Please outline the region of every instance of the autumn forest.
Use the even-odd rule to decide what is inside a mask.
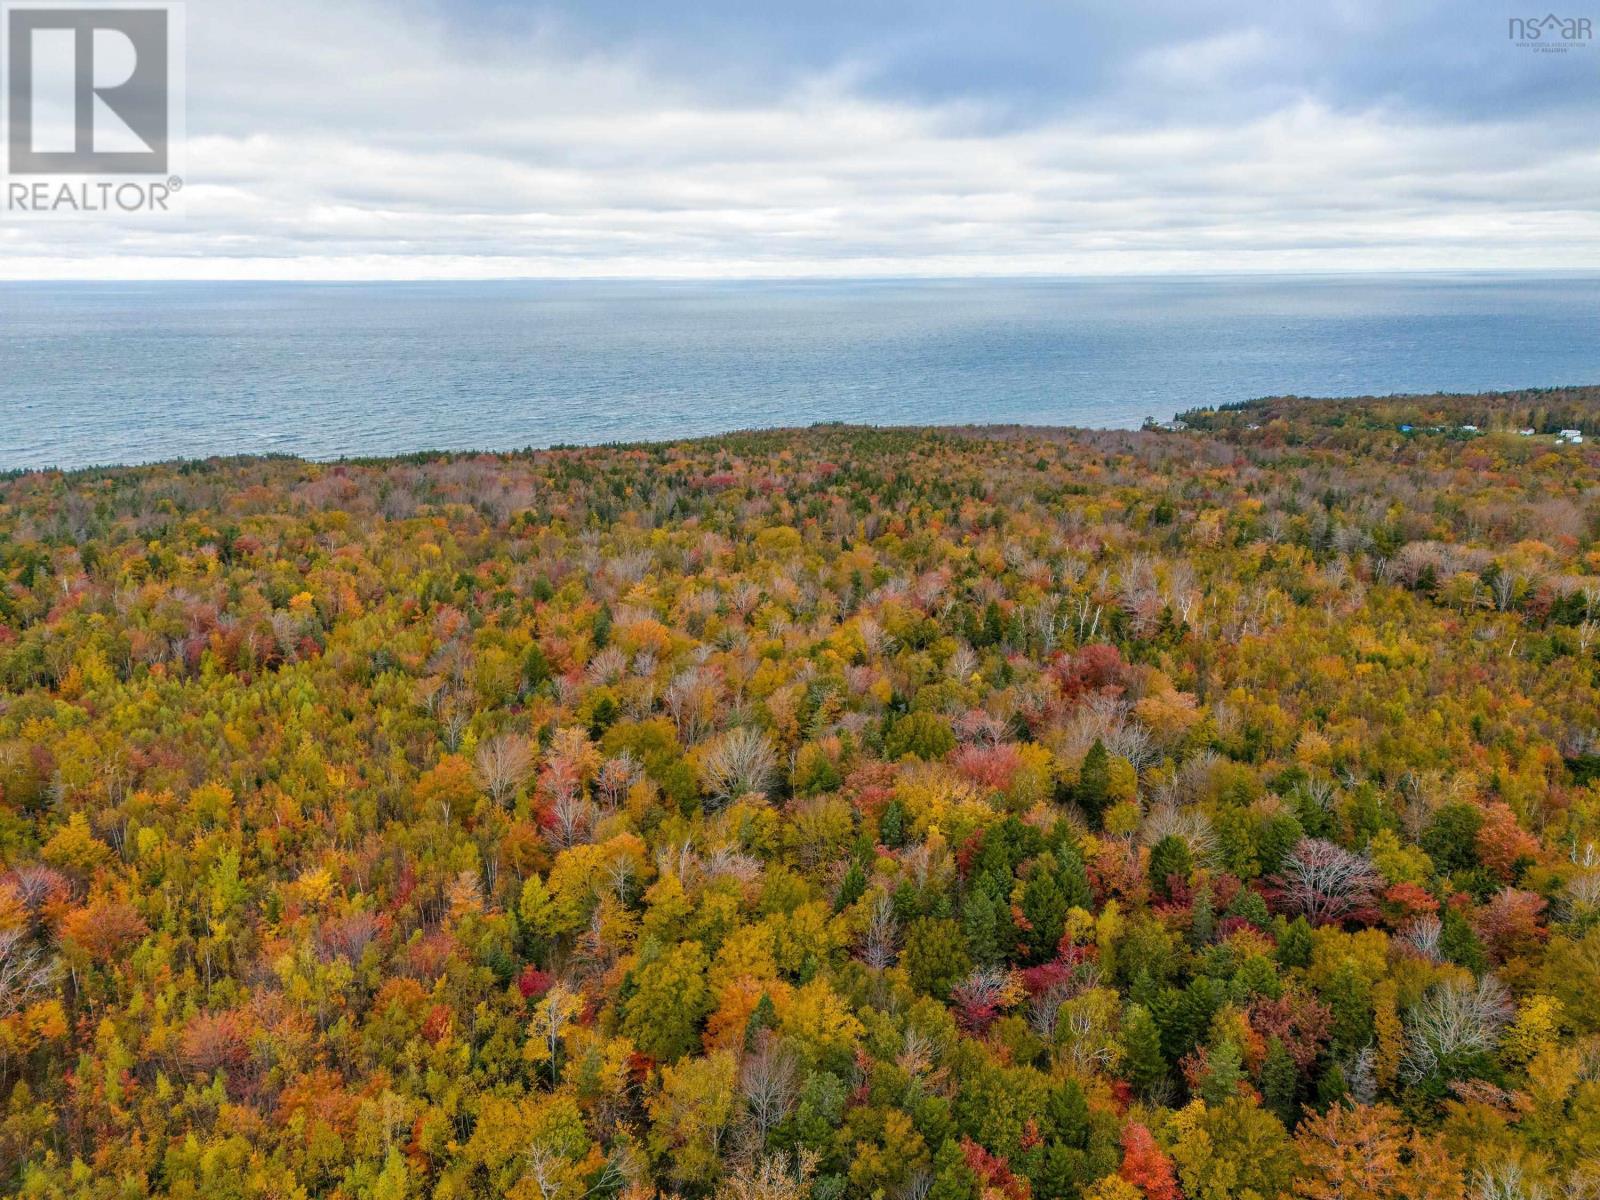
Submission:
[[[0,477],[0,1192],[21,1197],[609,1200],[1595,1200],[1600,1197],[1600,449],[1562,430],[1600,434],[1600,388],[1479,397],[1255,402],[1137,431],[809,429],[669,444],[321,464],[261,458]]]

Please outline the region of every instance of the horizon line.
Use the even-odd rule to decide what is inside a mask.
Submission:
[[[725,275],[645,274],[545,275],[537,274],[475,275],[423,274],[406,276],[370,275],[333,276],[329,275],[190,276],[122,275],[72,277],[0,276],[0,286],[48,285],[55,286],[114,284],[386,284],[637,283],[641,284],[966,283],[1003,282],[1028,283],[1111,280],[1291,278],[1343,278],[1421,276],[1600,276],[1600,264],[1579,266],[1506,267],[1495,266],[1269,269],[1113,271],[945,274],[931,273],[883,274],[729,274]]]

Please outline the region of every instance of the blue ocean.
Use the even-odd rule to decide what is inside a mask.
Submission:
[[[1436,274],[1432,275],[949,281],[660,283],[534,282],[372,284],[54,283],[0,285],[0,468],[69,467],[236,454],[283,453],[320,459],[441,449],[486,449],[664,439],[739,429],[839,421],[887,424],[1033,423],[1128,428],[1193,407],[1277,394],[1336,396],[1600,383],[1600,275]]]

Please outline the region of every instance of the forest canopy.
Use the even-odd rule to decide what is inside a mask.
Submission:
[[[1137,432],[816,428],[667,444],[328,463],[248,458],[0,478],[0,1187],[21,1197],[243,1197],[828,1200],[1500,1200],[1600,1196],[1600,450],[1558,434],[1600,428],[1600,388],[1508,396],[1260,401]]]

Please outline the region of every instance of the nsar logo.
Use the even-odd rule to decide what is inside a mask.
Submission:
[[[1593,20],[1589,17],[1562,17],[1551,13],[1541,17],[1512,17],[1508,19],[1508,38],[1519,45],[1544,52],[1564,52],[1573,48],[1587,47],[1593,40]]]

